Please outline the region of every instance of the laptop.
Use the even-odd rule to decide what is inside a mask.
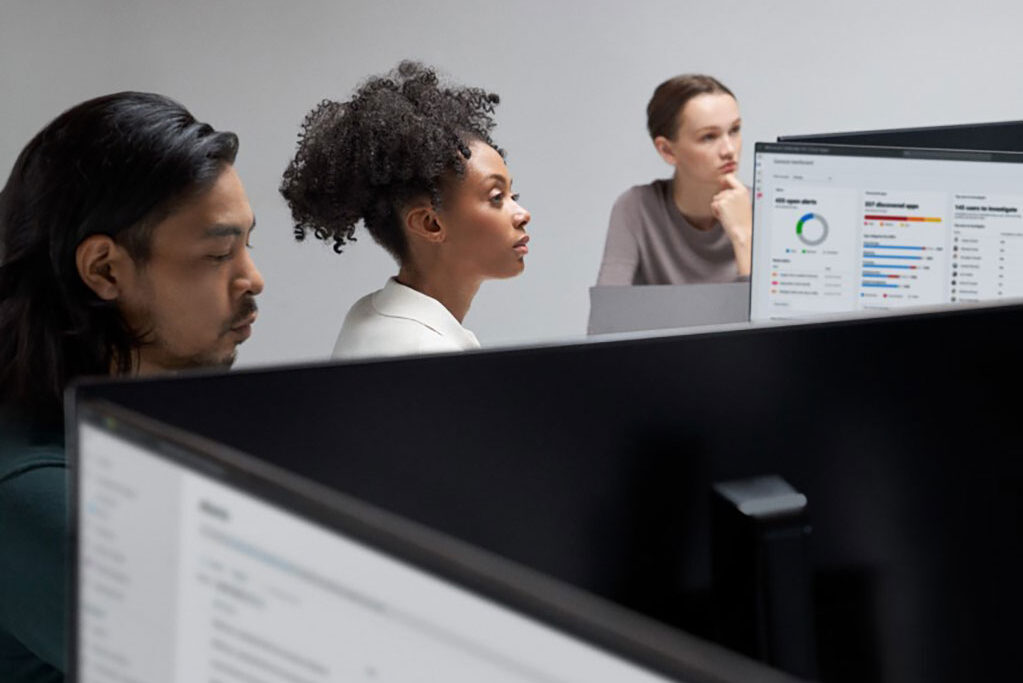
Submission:
[[[595,286],[590,288],[590,314],[587,330],[590,335],[609,333],[628,332],[745,322],[749,320],[750,282],[736,282],[732,283],[706,283],[678,285],[611,286]]]

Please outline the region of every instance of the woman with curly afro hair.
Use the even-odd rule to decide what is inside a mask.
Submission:
[[[529,239],[524,230],[531,217],[511,191],[512,182],[501,152],[490,138],[497,95],[480,89],[442,85],[433,69],[407,60],[387,75],[368,79],[347,102],[325,101],[308,114],[302,126],[298,151],[284,175],[281,191],[293,214],[296,238],[302,241],[309,231],[340,253],[361,220],[370,235],[396,259],[400,270],[381,289],[358,300],[348,312],[334,350],[335,358],[411,354],[480,348],[476,337],[461,324],[483,280],[512,277],[522,272]]]

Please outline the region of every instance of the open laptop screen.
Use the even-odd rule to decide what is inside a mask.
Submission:
[[[1023,154],[829,145],[756,143],[751,320],[794,318],[834,313],[1023,297]]]
[[[78,681],[317,683],[329,681],[621,681],[650,682],[670,679],[535,616],[549,596],[504,575],[478,570],[487,563],[399,520],[340,496],[327,508],[291,490],[286,472],[271,472],[233,452],[216,457],[162,438],[163,426],[143,420],[133,426],[130,412],[81,408],[75,446],[78,475],[75,507],[78,519],[74,665]],[[561,602],[561,614],[585,629],[578,614]],[[717,648],[696,654],[702,665],[713,662]],[[687,654],[687,640],[673,640],[679,656]],[[503,602],[487,595],[488,590],[503,594]],[[516,600],[534,609],[509,607]]]

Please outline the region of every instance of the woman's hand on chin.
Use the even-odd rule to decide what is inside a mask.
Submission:
[[[722,188],[712,199],[711,208],[715,217],[721,224],[731,241],[735,252],[738,274],[742,276],[749,275],[751,262],[752,206],[749,191],[738,179],[733,172],[721,177]]]

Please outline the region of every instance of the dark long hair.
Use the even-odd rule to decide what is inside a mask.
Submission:
[[[80,278],[75,262],[77,246],[90,235],[105,234],[119,242],[140,265],[148,258],[152,228],[182,203],[211,186],[225,166],[234,162],[238,144],[236,136],[199,122],[181,105],[166,97],[150,93],[124,92],[91,99],[61,114],[31,140],[18,157],[0,196],[0,407],[33,422],[54,425],[60,424],[62,391],[74,376],[130,371],[139,342],[114,303],[101,300]]]

